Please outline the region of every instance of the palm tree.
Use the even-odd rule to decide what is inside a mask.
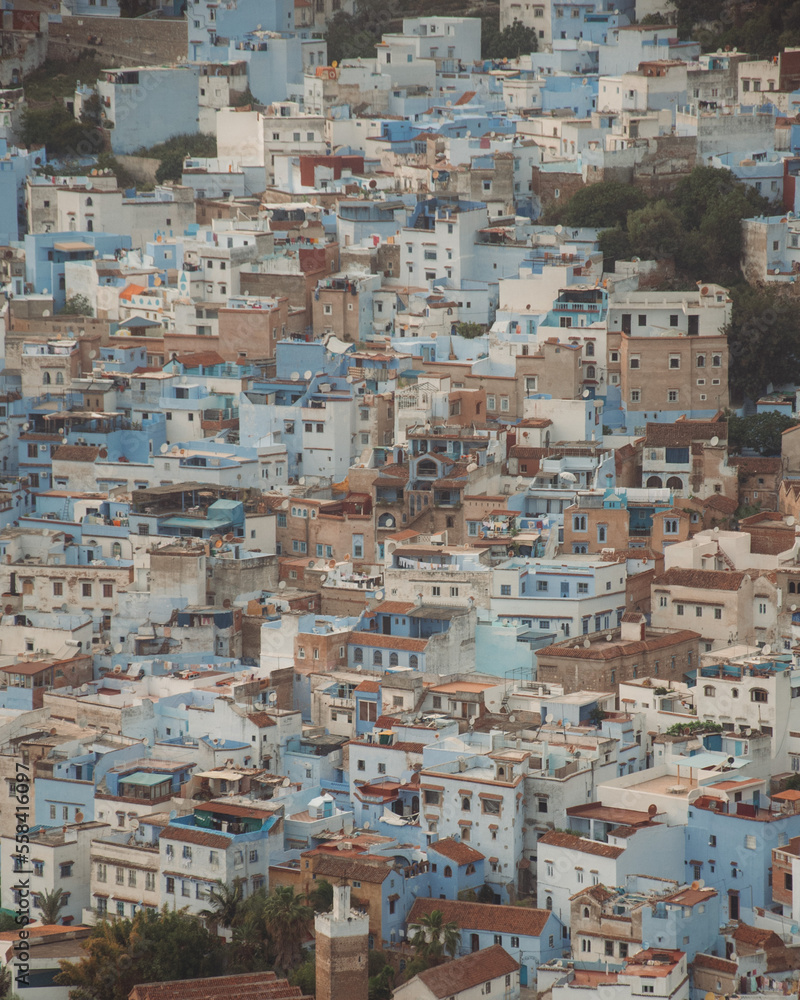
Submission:
[[[332,883],[324,879],[317,880],[312,891],[306,895],[306,900],[313,908],[315,912],[326,912],[332,909],[334,892]]]
[[[435,964],[440,963],[446,953],[453,958],[458,950],[460,943],[460,931],[458,925],[454,920],[444,924],[441,910],[434,910],[420,918],[418,927],[411,939],[411,943],[419,957]]]
[[[58,888],[51,891],[47,891],[38,895],[35,907],[41,911],[41,924],[52,925],[58,923],[60,911],[67,905],[67,898],[62,889]]]
[[[302,897],[295,894],[294,889],[288,886],[275,887],[267,899],[264,908],[264,917],[267,929],[272,940],[276,968],[286,975],[298,965],[302,955],[302,946],[309,935],[314,911],[302,902]]]
[[[208,897],[210,907],[201,911],[200,915],[211,925],[231,928],[237,920],[242,904],[242,891],[241,882],[230,885],[217,879],[215,887],[210,890]]]

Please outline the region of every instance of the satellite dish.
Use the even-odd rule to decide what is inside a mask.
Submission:
[[[268,697],[269,704],[276,704],[278,697],[276,691],[271,691]]]
[[[561,234],[563,231],[563,227],[561,224],[557,224],[554,228],[554,232],[557,234]]]
[[[369,830],[371,825],[369,821],[368,820],[364,822],[363,827],[365,830]]]
[[[378,591],[377,591],[375,595],[376,599],[380,601],[384,599],[384,591],[380,590]]]
[[[80,686],[80,690],[82,693],[86,693],[89,689],[89,685],[85,683]]]
[[[285,580],[281,580],[278,585],[278,589],[282,591],[282,590],[286,589],[287,584]]]
[[[88,190],[92,190],[93,185],[91,181],[87,180],[85,184],[85,189]]]
[[[554,718],[554,717],[552,713],[548,713],[546,716],[545,720],[547,724],[551,724],[553,722]]]
[[[764,656],[769,655],[772,651],[771,646],[770,644],[765,644],[762,648],[761,652]]]
[[[582,397],[584,398],[588,398],[590,394],[589,390],[588,389],[584,389],[582,393]]]
[[[303,377],[306,381],[311,379],[313,374],[311,370],[306,370]]]
[[[610,634],[609,634],[605,636],[607,642],[611,642],[613,640],[613,636]]]
[[[508,721],[511,723],[515,723],[516,721],[516,716],[512,714],[511,716],[510,714]]]
[[[705,881],[703,879],[699,879],[696,884],[698,889],[702,889],[705,885]]]
[[[712,447],[716,447],[719,443],[719,437],[715,435],[710,440],[710,444]]]
[[[796,523],[796,518],[792,515],[787,515],[784,520],[787,525],[792,526]]]
[[[130,820],[130,828],[133,830],[139,829],[140,823],[138,819],[135,818]]]
[[[115,654],[119,654],[121,653],[123,648],[121,644],[116,644],[113,649],[113,650]]]
[[[160,450],[161,454],[165,454],[169,449],[169,445],[167,443],[163,443],[160,447]]]
[[[68,438],[67,436],[63,436],[61,439],[61,443],[63,444],[67,444],[68,442]]]
[[[588,637],[583,641],[583,647],[585,648],[589,648],[591,644],[591,642]]]
[[[320,575],[320,582],[324,584],[326,582],[327,578],[327,574],[324,573]]]
[[[290,377],[292,381],[296,381],[295,382],[300,380],[300,376],[299,372],[295,371],[293,372],[292,372]]]
[[[305,476],[301,476],[298,480],[299,485],[305,485],[306,483],[306,478]]]
[[[30,427],[30,424],[26,422],[22,425],[22,429],[23,431],[27,431]]]
[[[289,778],[285,777],[282,782],[281,785],[283,787],[289,787],[290,783],[291,783]]]

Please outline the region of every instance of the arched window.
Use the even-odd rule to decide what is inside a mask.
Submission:
[[[683,490],[683,483],[680,477],[672,476],[668,478],[666,485],[668,488],[676,490]]]
[[[448,865],[449,866],[445,866],[443,874],[444,874],[444,877],[448,878],[452,877],[452,868]]]
[[[755,688],[751,690],[751,702],[766,703],[768,702],[768,693],[765,689]]]
[[[583,912],[583,914],[584,918],[588,918],[590,915],[590,911],[588,907],[584,907]]]
[[[789,593],[796,593],[796,587],[795,583],[790,581],[788,585],[788,589]]]
[[[43,372],[42,381],[45,386],[51,384],[51,377],[49,371]]]
[[[587,341],[585,345],[585,352],[587,357],[595,357],[595,346],[593,342]]]
[[[86,198],[86,202],[85,203],[86,207],[93,207],[93,200],[91,196],[90,196]]]
[[[709,684],[704,687],[704,695],[708,697],[715,697],[715,688]]]
[[[462,807],[462,811],[471,811],[471,800],[469,796],[463,796],[461,803]]]
[[[382,665],[382,654],[379,650],[375,650],[373,654],[373,665],[380,666]]]
[[[662,488],[662,479],[658,476],[650,476],[647,481],[646,486],[649,488]]]
[[[409,665],[410,669],[415,670],[418,668],[418,658],[416,654],[412,654],[409,659]]]
[[[731,691],[731,695],[734,699],[739,697],[739,693],[738,689],[734,688]]]
[[[64,385],[64,377],[62,372],[58,371],[56,374],[56,384],[60,385]]]
[[[587,366],[586,373],[586,379],[595,379],[596,375],[596,371],[595,366],[591,365]]]
[[[398,653],[392,652],[389,658],[389,666],[398,666]]]
[[[546,909],[548,910],[552,910],[553,903],[552,898],[553,897],[548,895],[546,898]]]
[[[114,542],[112,546],[112,558],[122,558],[122,547],[120,542]]]
[[[419,461],[417,465],[417,472],[419,476],[435,478],[438,474],[439,468],[436,462],[429,458],[426,458]]]
[[[354,650],[354,662],[359,663],[363,663],[363,650],[357,646]]]

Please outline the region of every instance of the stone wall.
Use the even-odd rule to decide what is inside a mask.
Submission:
[[[86,51],[94,51],[102,65],[157,65],[173,63],[186,58],[188,52],[186,23],[182,20],[135,19],[82,16],[64,16],[60,23],[52,23],[49,27],[48,57],[61,59],[75,57]],[[101,39],[100,44],[89,44],[89,36]]]

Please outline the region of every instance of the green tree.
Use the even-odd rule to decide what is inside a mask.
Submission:
[[[505,58],[512,60],[537,51],[538,41],[536,30],[526,26],[515,18],[511,25],[507,25],[503,30],[499,30],[499,24],[483,22],[482,29],[482,57],[488,59],[501,59]]]
[[[618,225],[611,228],[600,231],[598,235],[599,246],[604,258],[604,271],[613,272],[616,260],[629,260],[633,255],[630,239],[626,230]]]
[[[313,908],[315,912],[326,912],[332,909],[333,904],[334,890],[333,885],[328,881],[324,879],[320,879],[315,882],[313,891],[308,894],[306,898],[309,905]]]
[[[81,944],[85,956],[76,961],[63,960],[60,964],[61,971],[55,978],[56,985],[74,987],[70,992],[71,1000],[126,1000],[135,984],[178,979],[192,979],[223,974],[225,970],[225,956],[222,943],[211,934],[198,919],[183,910],[169,911],[166,907],[160,912],[142,909],[131,919],[103,920],[94,925],[89,936]]]
[[[679,217],[669,206],[666,201],[657,201],[637,210],[629,212],[627,220],[627,230],[633,253],[643,259],[659,260],[666,258],[674,259],[679,250],[684,233]]]
[[[45,891],[37,896],[36,908],[41,911],[41,923],[49,925],[53,925],[58,923],[61,910],[66,906],[67,898],[62,888],[55,888],[57,889]]]
[[[295,895],[293,888],[286,886],[275,887],[267,898],[264,908],[264,915],[267,932],[269,933],[274,951],[276,968],[286,975],[298,965],[301,958],[303,945],[310,933],[314,911],[303,903],[301,896]]]
[[[309,953],[291,976],[290,981],[291,985],[299,987],[304,995],[309,996],[314,996],[316,992],[316,958],[313,953]]]
[[[243,899],[241,883],[230,885],[218,879],[208,895],[209,906],[201,911],[200,915],[206,920],[209,926],[231,928],[239,917]]]
[[[29,107],[21,114],[20,129],[20,138],[23,145],[30,149],[45,147],[48,157],[66,157],[73,158],[95,154],[103,148],[104,140],[100,132],[77,121],[69,113],[62,103],[54,103],[42,108]]]
[[[442,912],[438,910],[434,910],[422,916],[410,942],[415,951],[416,955],[432,963],[440,962],[446,953],[452,958],[457,952],[460,942],[460,932],[456,921],[451,921],[445,924]]]
[[[65,315],[94,317],[94,311],[89,299],[79,293],[67,299],[64,306],[59,312]]]
[[[626,225],[629,212],[642,208],[647,202],[645,195],[638,189],[625,184],[614,182],[602,182],[579,189],[570,199],[561,211],[557,220],[568,226],[577,227],[591,227],[603,229]]]
[[[491,904],[495,903],[495,892],[493,888],[487,884],[483,884],[477,892],[477,899],[479,903]]]
[[[368,978],[368,1000],[388,1000],[392,997],[393,987],[395,979],[395,973],[393,968],[387,964],[380,972]]]
[[[797,336],[796,309],[793,299],[774,289],[759,289],[742,285],[731,290],[733,305],[731,321],[726,329],[728,340],[730,360],[729,372],[731,388],[736,393],[756,400],[770,385],[790,384],[800,380],[800,341]]]
[[[728,442],[730,451],[739,453],[743,450],[754,451],[763,456],[777,456],[781,454],[781,437],[785,430],[799,423],[798,419],[776,412],[752,414],[743,418],[731,413],[728,417]]]

